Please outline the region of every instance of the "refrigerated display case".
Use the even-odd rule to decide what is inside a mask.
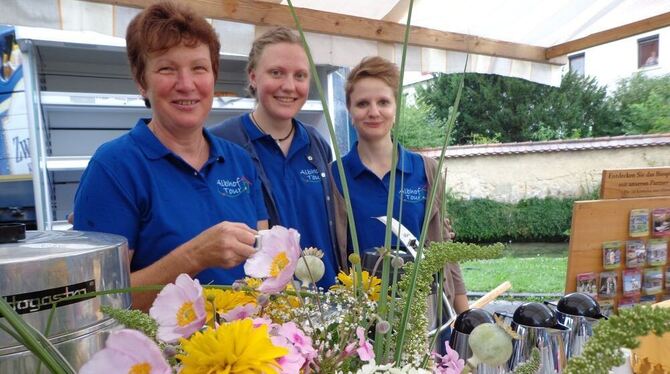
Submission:
[[[0,53],[2,57],[2,67],[0,71],[0,222],[11,223],[23,223],[32,228],[36,226],[32,179],[32,166],[29,148],[30,142],[26,103],[26,98],[23,59],[16,39],[14,26],[0,25]]]

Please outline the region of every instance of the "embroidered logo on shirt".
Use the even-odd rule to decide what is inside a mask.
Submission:
[[[319,171],[315,168],[311,169],[303,169],[299,172],[301,180],[304,182],[311,183],[315,183],[320,182],[321,178]]]
[[[425,201],[427,196],[427,189],[425,185],[424,186],[414,187],[415,188],[410,187],[406,187],[398,192],[402,197],[404,202],[411,203],[417,203]]]
[[[236,197],[244,193],[249,193],[251,183],[246,177],[242,176],[235,179],[218,179],[217,182],[218,192],[227,197]]]

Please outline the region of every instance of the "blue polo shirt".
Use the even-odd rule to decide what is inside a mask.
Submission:
[[[335,283],[337,265],[330,235],[328,216],[322,181],[327,175],[321,172],[310,162],[308,133],[303,124],[294,119],[295,133],[288,153],[286,157],[271,136],[263,133],[255,126],[248,115],[244,115],[241,119],[244,127],[259,157],[271,186],[272,193],[282,226],[297,229],[301,235],[300,242],[302,248],[315,247],[324,252],[325,274],[317,284],[321,287],[327,288]]]
[[[210,135],[207,130],[203,130],[210,147],[210,156],[201,170],[196,170],[160,142],[147,126],[148,120],[140,120],[130,132],[101,146],[95,153],[83,175],[75,197],[74,218],[74,228],[78,230],[106,232],[121,235],[128,239],[129,246],[134,252],[131,264],[131,271],[136,271],[152,264],[171,251],[212,226],[223,221],[242,222],[255,229],[258,221],[267,219],[267,213],[264,205],[258,176],[250,158],[241,147],[219,138]],[[208,268],[195,276],[204,284],[229,284],[244,277],[243,264],[230,269]]]
[[[348,154],[344,156],[342,160],[349,189],[359,247],[362,252],[373,250],[384,245],[384,241],[386,226],[375,217],[386,216],[387,205],[390,183],[390,171],[381,179],[377,176],[362,163],[358,151],[358,142],[356,142]],[[422,158],[417,154],[410,152],[399,145],[399,153],[395,183],[395,192],[393,217],[397,219],[418,238],[421,232],[428,193],[427,188],[427,181]],[[342,185],[336,163],[332,163],[332,170],[333,176],[338,189],[342,194]],[[392,245],[396,244],[397,240],[396,236],[392,234]],[[399,220],[401,205],[402,199],[402,218]],[[352,250],[350,234],[348,248]]]

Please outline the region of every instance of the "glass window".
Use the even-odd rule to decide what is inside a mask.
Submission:
[[[653,66],[658,65],[659,51],[659,36],[657,35],[644,38],[638,40],[638,68]]]
[[[580,54],[569,56],[569,67],[570,71],[582,76],[584,76],[585,72],[585,55],[584,53],[580,53]]]

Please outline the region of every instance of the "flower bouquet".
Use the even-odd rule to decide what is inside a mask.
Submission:
[[[436,339],[428,334],[426,297],[430,291],[433,276],[448,262],[499,257],[504,245],[481,246],[459,243],[436,243],[428,247],[419,266],[415,292],[417,296],[409,310],[411,323],[404,327],[401,323],[414,262],[405,263],[396,255],[380,250],[380,258],[390,257],[393,270],[405,270],[397,283],[388,290],[393,313],[380,310],[378,301],[382,295],[382,281],[367,271],[340,273],[336,284],[327,291],[314,286],[324,273],[318,249],[300,249],[298,231],[277,226],[260,232],[259,250],[244,264],[247,277],[229,286],[204,286],[184,273],[162,289],[148,313],[103,307],[103,311],[126,326],[110,334],[105,347],[80,369],[81,374],[106,372],[131,373],[405,373],[464,373],[474,371],[479,363],[495,366],[505,365],[511,353],[514,334],[502,324],[485,323],[476,327],[469,336],[473,355],[465,361],[445,343],[445,355],[434,352]],[[637,307],[599,324],[582,357],[572,359],[565,371],[569,373],[607,373],[610,368],[624,363],[619,347],[635,348],[638,337],[650,333],[661,334],[670,330],[670,309]],[[515,368],[514,373],[537,373],[541,361],[537,348],[528,362]],[[403,329],[407,334],[406,344],[397,344]],[[354,266],[359,261],[353,254],[349,259]]]
[[[349,221],[354,249],[348,271],[338,274],[338,283],[328,290],[317,289],[315,285],[324,272],[317,249],[300,249],[298,232],[278,226],[263,232],[260,248],[245,264],[246,277],[231,286],[201,285],[184,273],[162,289],[148,313],[102,307],[104,312],[121,322],[126,327],[111,333],[104,349],[97,353],[80,369],[80,373],[297,373],[420,373],[424,372],[455,373],[470,371],[480,363],[498,365],[505,362],[510,352],[513,336],[501,326],[489,323],[478,326],[471,332],[470,345],[474,355],[466,361],[446,345],[444,355],[434,353],[438,334],[429,335],[427,314],[432,285],[437,284],[437,293],[441,294],[441,272],[446,263],[499,257],[502,250],[502,243],[484,247],[468,244],[447,242],[433,243],[425,247],[425,224],[413,262],[404,262],[390,246],[390,225],[387,230],[385,247],[378,252],[382,278],[362,269],[353,220],[350,216]],[[670,331],[670,310],[636,307],[599,324],[582,357],[571,360],[565,372],[583,374],[604,373],[623,360],[618,347],[634,348],[637,343],[636,336]],[[30,349],[51,372],[68,374],[75,372],[66,360],[42,334],[29,326],[0,297],[0,315],[5,318],[0,327]],[[299,21],[290,0],[288,4],[304,43],[315,84],[321,98],[331,138],[336,138],[320,81]],[[446,128],[446,135],[437,170],[441,170],[450,132],[456,120],[462,85],[462,80]],[[536,373],[539,365],[539,353],[535,351],[531,361],[514,369],[519,373]],[[337,146],[334,150],[348,208],[350,202],[339,151]],[[400,73],[402,80],[413,0],[410,0]],[[394,194],[396,155],[392,161],[389,196]],[[434,184],[427,202],[427,213],[431,210],[439,184]],[[387,221],[392,219],[393,206],[389,203]],[[402,106],[398,104],[396,118],[401,118]],[[437,315],[442,316],[442,303],[438,303]]]
[[[401,326],[399,313],[381,313],[378,303],[382,287],[380,279],[371,275],[368,271],[340,273],[336,284],[328,290],[318,290],[315,285],[324,273],[319,250],[312,248],[300,249],[298,231],[275,225],[271,230],[260,231],[259,249],[245,264],[246,277],[229,286],[204,286],[184,273],[162,289],[148,313],[103,307],[103,311],[120,321],[126,328],[111,333],[104,348],[82,367],[80,373],[118,372],[129,373],[231,373],[242,372],[275,373],[327,373],[418,372],[460,373],[466,364],[447,345],[445,354],[430,353],[435,340],[428,337],[425,300],[429,293],[433,275],[448,261],[498,257],[502,252],[502,244],[482,247],[457,243],[441,243],[427,250],[419,274],[415,307],[410,309],[412,323],[407,329],[407,339],[398,360],[393,359]],[[395,310],[402,311],[402,299],[408,288],[408,278],[415,263],[402,261],[386,252],[394,268],[405,270],[396,287],[391,287],[388,291],[397,293]],[[382,354],[376,354],[373,344],[383,347]],[[357,263],[356,256],[349,256],[353,263]],[[445,251],[447,244],[453,250]]]

